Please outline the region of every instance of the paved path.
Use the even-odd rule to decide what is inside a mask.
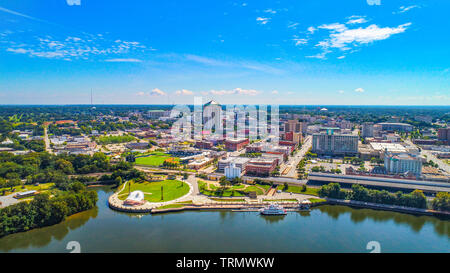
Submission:
[[[190,175],[187,180],[181,180],[188,184],[190,188],[189,193],[177,199],[165,202],[147,202],[143,205],[139,206],[129,206],[123,205],[123,201],[118,199],[117,192],[110,196],[109,203],[111,207],[119,210],[131,212],[150,212],[152,209],[171,204],[182,202],[192,201],[193,204],[198,205],[226,205],[229,199],[243,199],[246,201],[241,204],[263,203],[265,199],[273,200],[282,199],[295,199],[300,202],[307,199],[316,197],[309,195],[290,193],[276,193],[272,196],[262,195],[258,196],[257,199],[252,199],[246,196],[238,197],[223,197],[227,202],[211,200],[209,196],[201,194],[198,189],[197,179],[194,175]],[[127,182],[125,182],[122,188],[119,192],[125,188]],[[221,197],[210,197],[216,199],[221,199]]]
[[[132,206],[124,205],[122,200],[118,199],[118,193],[122,191],[125,187],[128,182],[129,181],[125,182],[121,190],[115,193],[109,197],[108,201],[111,207],[120,210],[124,211],[137,212],[150,212],[151,209],[179,202],[188,201],[192,200],[191,196],[194,191],[194,186],[191,181],[185,180],[181,180],[187,183],[190,189],[188,193],[183,196],[173,200],[165,202],[147,202],[140,206]]]
[[[12,193],[12,194],[4,196],[0,196],[0,201],[1,203],[0,208],[3,208],[17,203],[20,202],[18,199],[12,197],[17,193]]]

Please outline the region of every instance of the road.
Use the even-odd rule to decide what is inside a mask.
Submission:
[[[44,126],[44,135],[45,149],[48,153],[52,153],[50,146],[50,141],[48,135],[48,126]]]
[[[312,146],[312,138],[311,136],[307,136],[301,148],[294,156],[289,158],[287,162],[283,164],[280,168],[281,172],[279,173],[283,173],[283,169],[291,167],[288,173],[284,175],[281,176],[284,177],[297,178],[297,166],[301,160]]]
[[[450,192],[450,183],[441,182],[427,181],[415,180],[395,179],[375,177],[360,176],[344,175],[337,175],[322,173],[314,173],[309,175],[309,180],[313,181],[317,181],[325,183],[334,183],[355,184],[359,184],[365,186],[373,186],[390,188],[407,189],[412,190],[417,189],[430,192]]]
[[[450,165],[446,164],[446,163],[435,156],[431,151],[420,148],[421,150],[421,154],[422,156],[426,156],[427,160],[427,161],[431,160],[436,163],[439,167],[439,168],[445,172],[446,172],[446,175],[450,175]],[[408,139],[406,141],[405,139],[405,143],[414,147],[418,147]]]

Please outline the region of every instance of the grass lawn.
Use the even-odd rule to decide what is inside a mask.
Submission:
[[[236,199],[228,198],[230,199],[216,198],[210,198],[211,200],[221,202],[245,202],[245,199]]]
[[[244,191],[248,193],[248,192],[255,191],[257,195],[263,195],[264,193],[265,192],[261,189],[262,188],[260,187],[264,188],[263,185],[250,185],[252,186],[248,186]],[[270,189],[270,186],[269,187]]]
[[[164,202],[176,199],[185,195],[189,192],[189,185],[181,181],[175,180],[163,180],[165,181],[153,182],[144,182],[138,183],[131,181],[127,183],[131,182],[130,191],[131,192],[138,190],[144,192],[144,199],[149,202]],[[119,199],[124,200],[127,198],[129,190],[129,185],[127,184],[123,190],[119,194]],[[164,199],[161,198],[161,187],[163,187],[163,195]]]
[[[172,158],[176,161],[179,161],[179,158],[175,157],[172,157],[171,155],[159,152],[155,152],[148,154],[148,156],[142,157],[137,157],[136,160],[136,164],[141,165],[155,166],[159,166],[163,164],[166,159]]]
[[[292,202],[296,202],[299,200],[295,199],[265,199],[263,201],[274,202],[287,201]]]
[[[254,184],[257,186],[262,188],[266,191],[267,191],[272,187],[269,185],[263,184],[265,185],[261,184]]]
[[[227,188],[222,191],[216,186],[207,184],[203,181],[199,180],[198,183],[199,189],[201,193],[210,196],[222,197],[239,196],[244,196],[246,195],[236,190],[236,188],[230,187]]]
[[[324,199],[310,198],[311,199],[307,199],[309,200],[313,203],[323,202],[327,201]]]
[[[156,208],[159,209],[165,209],[176,208],[180,208],[186,206],[183,204],[170,204],[168,205],[163,206]]]
[[[25,191],[33,190],[42,191],[50,190],[54,185],[54,183],[42,183],[37,186],[33,185],[24,185],[25,187],[26,188],[22,189],[22,185],[14,186],[13,189],[15,189],[14,193]],[[8,195],[12,193],[10,187],[5,187],[7,188],[1,188],[0,191],[0,195],[5,189],[5,195]]]
[[[295,193],[309,195],[318,196],[318,194],[319,188],[316,188],[306,187],[306,191],[302,191],[302,187],[298,186],[293,186],[289,185],[287,190],[286,191],[286,192],[290,192]],[[283,187],[279,189],[281,190],[284,190],[284,184]]]

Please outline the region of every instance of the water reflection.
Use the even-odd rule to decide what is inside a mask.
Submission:
[[[278,222],[282,220],[287,216],[285,215],[268,215],[270,216],[266,215],[260,215],[260,217],[262,217],[266,222],[267,223],[273,223]]]
[[[328,215],[332,218],[336,220],[342,215],[346,214],[350,214],[350,218],[353,223],[360,223],[366,220],[371,220],[377,222],[383,222],[392,221],[397,224],[409,226],[413,231],[417,233],[421,231],[424,226],[428,223],[432,224],[437,234],[450,237],[450,221],[442,220],[436,217],[426,216],[419,216],[408,214],[386,211],[366,209],[352,208],[345,206],[338,206],[326,205],[315,208]]]
[[[52,226],[7,236],[0,239],[0,252],[61,251],[66,246],[61,246],[64,240],[73,237],[84,242],[84,250],[88,252],[101,252],[108,248],[111,252],[178,252],[183,251],[214,252],[257,252],[263,250],[270,252],[361,252],[359,242],[352,237],[357,235],[360,241],[373,240],[373,232],[378,232],[379,237],[391,240],[401,232],[403,242],[401,246],[393,245],[389,247],[392,252],[411,251],[437,251],[444,252],[448,249],[450,234],[450,221],[444,221],[434,217],[418,216],[392,212],[366,209],[358,209],[342,206],[318,206],[309,211],[288,212],[286,216],[262,216],[257,212],[233,212],[229,210],[194,211],[174,212],[162,214],[130,214],[111,210],[106,203],[111,192],[110,188],[96,188],[99,195],[98,208],[70,216],[65,222]],[[261,238],[265,236],[273,236],[278,239],[268,245]],[[339,237],[330,237],[330,228],[342,235]],[[361,223],[372,220],[367,228],[361,229]],[[290,236],[299,232],[307,234],[309,236]],[[429,231],[425,236],[417,233],[424,230]],[[215,243],[219,235],[222,244]],[[399,229],[399,224],[408,228]]]
[[[303,217],[309,217],[311,216],[311,212],[309,211],[297,211],[297,213]]]
[[[0,239],[0,251],[8,252],[14,249],[26,249],[30,247],[37,248],[46,246],[54,239],[61,242],[70,230],[74,230],[84,225],[88,221],[97,217],[99,211],[97,207],[96,208],[70,216],[63,222],[59,224],[47,227],[35,229],[25,232],[18,233],[7,236]]]

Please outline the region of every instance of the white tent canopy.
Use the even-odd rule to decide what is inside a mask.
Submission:
[[[141,191],[134,191],[130,193],[126,200],[129,201],[135,201],[139,202],[143,200],[144,200],[144,193]]]

